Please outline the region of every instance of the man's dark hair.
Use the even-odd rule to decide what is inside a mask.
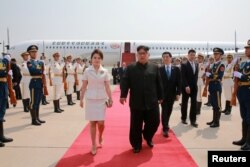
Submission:
[[[192,53],[196,53],[197,52],[193,49],[190,49],[188,52],[188,54]]]
[[[163,58],[163,55],[168,54],[170,58],[171,57],[172,59],[172,54],[171,53],[167,51],[168,52],[163,52],[162,55]]]
[[[144,45],[141,45],[137,47],[137,52],[142,49],[143,50],[147,52],[151,49],[149,47]]]

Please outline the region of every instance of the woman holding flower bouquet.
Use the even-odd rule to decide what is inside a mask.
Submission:
[[[98,137],[99,145],[102,146],[103,139],[102,135],[104,130],[104,126],[105,114],[106,107],[111,107],[113,102],[112,99],[110,85],[110,81],[107,69],[103,68],[101,64],[103,60],[103,54],[100,50],[96,49],[92,52],[91,57],[91,59],[92,65],[85,70],[83,77],[83,83],[81,91],[80,105],[83,109],[84,105],[84,104],[83,100],[85,96],[85,119],[90,121],[90,129],[92,144],[91,152],[94,156],[95,155],[97,151],[96,140],[96,129],[98,126]]]

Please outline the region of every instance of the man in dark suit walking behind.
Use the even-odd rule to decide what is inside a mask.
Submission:
[[[190,120],[192,126],[197,128],[198,126],[198,124],[196,122],[196,106],[197,100],[196,102],[198,88],[197,84],[198,78],[198,65],[199,64],[195,63],[195,59],[196,51],[192,49],[188,51],[188,60],[187,62],[182,64],[181,66],[182,86],[182,95],[181,118],[183,124],[187,124],[186,120],[187,118],[187,112],[188,102],[189,96],[191,99],[191,103],[190,112],[189,116]]]
[[[159,103],[161,103],[163,98],[163,92],[159,70],[158,66],[154,64],[148,62],[149,56],[149,48],[146,46],[138,46],[137,51],[137,62],[133,63],[128,66],[124,76],[121,81],[121,90],[120,103],[124,104],[129,91],[130,91],[130,97],[129,101],[131,117],[130,118],[130,137],[129,135],[130,142],[133,148],[133,153],[139,153],[142,147],[142,134],[148,145],[151,149],[154,145],[152,141],[154,135],[158,128],[160,122],[159,107]],[[144,127],[142,126],[144,122]]]
[[[161,115],[163,130],[163,135],[164,137],[168,137],[169,125],[169,121],[173,108],[174,101],[178,101],[180,97],[181,89],[181,77],[180,68],[176,67],[171,64],[172,60],[172,54],[169,52],[164,52],[162,55],[162,59],[164,64],[161,68],[160,66],[160,74],[162,79],[162,83],[164,92],[164,99],[162,105],[161,103],[162,108],[162,112]]]

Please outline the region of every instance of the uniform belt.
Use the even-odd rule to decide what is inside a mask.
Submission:
[[[208,81],[213,82],[220,82],[222,80],[215,79],[211,79]]]
[[[7,82],[7,78],[5,76],[4,78],[0,78],[0,82]]]
[[[228,76],[224,76],[224,79],[232,79],[232,77]]]
[[[42,78],[42,76],[31,76],[32,79],[38,79]]]
[[[238,82],[238,86],[250,86],[250,82]]]
[[[30,76],[30,74],[23,74],[23,76]]]
[[[54,74],[54,76],[64,76],[61,74]]]

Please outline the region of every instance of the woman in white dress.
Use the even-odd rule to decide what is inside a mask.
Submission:
[[[103,141],[102,135],[104,130],[104,126],[105,114],[106,107],[111,107],[113,102],[112,100],[109,75],[107,70],[103,68],[101,64],[103,60],[103,54],[100,50],[96,49],[92,52],[91,57],[91,59],[92,65],[88,68],[85,71],[83,75],[82,89],[81,90],[80,105],[83,109],[84,104],[83,100],[85,96],[85,119],[90,121],[90,134],[91,132],[92,147],[91,152],[94,156],[96,153],[96,126],[98,126],[99,135],[98,138],[100,146],[102,145],[102,141]]]

